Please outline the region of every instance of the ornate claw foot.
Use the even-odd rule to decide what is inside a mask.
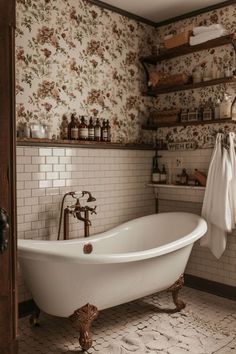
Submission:
[[[98,315],[98,311],[96,307],[92,305],[88,304],[86,304],[86,305],[75,311],[69,318],[76,327],[78,327],[80,335],[79,342],[83,350],[88,350],[92,345],[92,339],[91,328],[92,322],[96,319]]]
[[[186,305],[182,300],[178,299],[179,292],[183,286],[184,284],[184,278],[183,273],[179,278],[171,287],[167,289],[167,291],[172,293],[172,295],[173,301],[176,306],[176,309],[179,311],[181,311]]]
[[[29,324],[30,322],[31,327],[37,327],[39,326],[39,322],[40,310],[37,306],[36,304],[35,307],[35,308],[29,319]]]

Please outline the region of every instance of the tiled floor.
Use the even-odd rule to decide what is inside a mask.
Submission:
[[[187,303],[187,307],[179,313],[167,313],[166,309],[173,308],[170,294],[164,293],[153,295],[137,301],[102,311],[93,326],[93,347],[86,353],[107,354],[124,354],[128,353],[147,354],[236,354],[236,302],[185,287],[181,292],[181,298]],[[57,318],[42,314],[40,327],[30,328],[27,317],[20,320],[20,354],[60,354],[65,353],[69,354],[82,353],[78,340],[78,334],[68,319]]]

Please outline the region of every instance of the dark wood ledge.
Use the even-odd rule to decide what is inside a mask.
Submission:
[[[165,122],[154,125],[148,125],[146,124],[142,125],[142,129],[145,130],[156,130],[159,128],[183,127],[192,126],[198,126],[212,124],[235,124],[236,122],[230,118],[219,118],[221,119],[204,120],[206,121],[200,120],[202,121],[193,121],[183,122],[179,121],[170,123],[165,123]]]
[[[159,62],[170,59],[189,54],[217,47],[222,46],[229,44],[234,44],[236,40],[235,34],[231,34],[220,37],[210,40],[207,41],[200,44],[191,46],[190,44],[186,44],[178,47],[172,48],[167,50],[163,53],[157,56],[151,55],[146,57],[142,57],[141,56],[140,61],[145,63],[155,65]]]
[[[197,89],[203,87],[219,85],[223,84],[236,83],[236,79],[233,75],[232,77],[228,77],[199,82],[200,83],[194,83],[184,84],[173,86],[167,87],[163,86],[156,87],[158,88],[150,89],[144,93],[143,91],[143,96],[147,96],[156,97],[161,94],[163,94],[180,91],[187,90],[192,90]]]
[[[106,149],[141,150],[154,150],[153,146],[149,144],[141,144],[135,143],[137,144],[128,143],[126,144],[110,142],[104,142],[84,141],[62,140],[39,139],[29,138],[17,138],[17,146],[28,146],[51,147],[68,147],[79,148],[102,149]]]

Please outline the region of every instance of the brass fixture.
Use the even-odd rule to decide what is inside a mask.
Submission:
[[[88,244],[85,244],[83,248],[83,252],[84,254],[88,254],[92,253],[93,249],[93,245],[90,243],[86,243]]]
[[[89,218],[89,212],[91,212],[91,214],[97,214],[96,211],[96,206],[92,208],[88,206],[81,206],[80,202],[80,198],[85,197],[83,196],[88,195],[87,203],[88,202],[92,202],[97,200],[95,199],[89,191],[82,191],[80,192],[69,192],[64,195],[62,201],[60,216],[59,225],[58,236],[57,240],[61,239],[60,238],[60,235],[63,211],[65,199],[68,195],[72,196],[72,198],[76,199],[76,203],[74,205],[68,206],[64,209],[64,235],[63,239],[65,240],[69,239],[69,215],[72,215],[79,220],[83,221],[84,223],[84,236],[87,237],[89,236],[89,227],[91,226],[91,222]],[[81,213],[84,213],[84,216],[81,215]]]

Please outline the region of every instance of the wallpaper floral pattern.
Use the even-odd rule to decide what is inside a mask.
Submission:
[[[213,143],[216,132],[220,129],[224,131],[236,130],[234,124],[201,126],[182,128],[164,128],[152,133],[142,130],[141,126],[145,121],[153,107],[161,109],[198,107],[200,103],[204,104],[210,99],[214,102],[222,97],[225,90],[235,96],[235,87],[228,85],[215,86],[188,91],[183,91],[160,95],[156,98],[142,96],[145,86],[145,76],[138,57],[150,54],[152,49],[161,42],[166,34],[190,25],[208,25],[219,22],[223,24],[229,33],[236,32],[236,5],[229,6],[165,26],[156,29],[93,5],[88,0],[17,0],[16,65],[17,123],[38,121],[51,124],[55,136],[59,136],[59,129],[63,114],[69,117],[71,113],[109,119],[112,127],[112,142],[141,142],[152,143],[155,138],[171,141],[196,141],[199,147],[209,147]],[[207,70],[211,67],[212,62],[227,66],[233,66],[233,48],[229,45],[192,54],[163,62],[158,68],[171,73],[185,72],[189,75],[197,65],[204,62]]]
[[[16,101],[17,123],[24,123],[39,122],[51,124],[54,135],[58,136],[61,120],[64,113],[69,117],[73,111],[79,116],[83,115],[109,119],[112,127],[112,141],[121,142],[139,142],[142,138],[141,124],[143,116],[147,116],[148,108],[151,104],[151,99],[140,96],[141,88],[144,82],[144,74],[139,62],[139,56],[149,54],[153,44],[155,29],[122,16],[100,8],[85,0],[17,0],[16,63]]]

